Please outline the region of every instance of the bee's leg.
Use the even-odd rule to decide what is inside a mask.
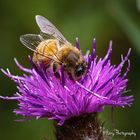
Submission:
[[[58,73],[57,64],[56,62],[53,62],[53,71],[56,78],[60,79],[60,74]]]
[[[53,72],[56,73],[57,71],[57,66],[56,62],[53,62]]]

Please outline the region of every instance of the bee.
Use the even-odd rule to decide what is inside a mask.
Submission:
[[[87,69],[87,64],[84,59],[79,49],[75,47],[75,46],[68,42],[58,29],[47,19],[39,15],[35,16],[36,22],[40,29],[40,34],[26,34],[21,36],[20,39],[21,43],[34,52],[32,57],[33,61],[36,65],[40,64],[44,64],[47,70],[50,66],[55,75],[62,66],[63,65],[65,71],[75,80],[79,80],[85,73]]]

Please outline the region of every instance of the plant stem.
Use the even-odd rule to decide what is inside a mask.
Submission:
[[[56,134],[57,140],[104,140],[103,137],[102,126],[99,120],[98,119],[97,113],[93,113],[91,114],[87,114],[77,117],[70,118],[69,120],[65,121],[64,125],[62,126],[58,126],[57,124],[56,129]]]

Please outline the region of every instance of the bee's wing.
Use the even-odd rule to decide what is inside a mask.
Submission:
[[[21,43],[27,47],[29,49],[33,51],[36,51],[36,48],[40,43],[41,42],[45,39],[41,38],[43,37],[37,34],[24,34],[26,35],[21,35],[20,38]]]
[[[58,29],[47,19],[39,15],[36,15],[35,19],[36,17],[36,21],[42,33],[44,33],[50,36],[52,36],[57,39],[62,43],[67,44],[65,43],[69,43],[65,38],[59,30],[58,32]]]
[[[20,36],[20,40],[22,44],[26,46],[26,47],[34,52],[36,52],[36,53],[41,55],[54,61],[56,61],[56,62],[61,64],[62,63],[59,59],[55,60],[53,57],[53,55],[51,56],[52,55],[47,56],[42,53],[39,53],[36,48],[37,48],[40,43],[44,40],[44,37],[40,36],[42,35],[34,34],[27,34]],[[53,54],[53,51],[52,52]],[[56,57],[57,59],[57,56]]]

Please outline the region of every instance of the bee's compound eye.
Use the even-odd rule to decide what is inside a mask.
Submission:
[[[82,76],[84,74],[85,70],[85,69],[84,65],[80,65],[76,70],[75,72],[75,76],[78,77]]]

